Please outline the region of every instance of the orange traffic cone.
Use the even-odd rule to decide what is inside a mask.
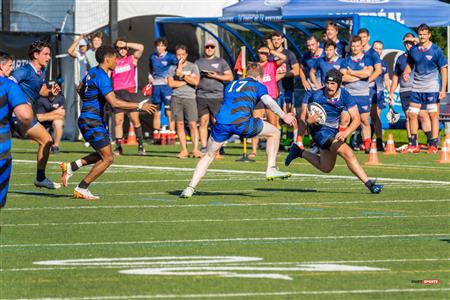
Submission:
[[[440,157],[439,163],[450,163],[450,145],[446,142],[444,141],[442,145]]]
[[[138,144],[134,128],[133,124],[130,121],[130,124],[128,134],[127,140],[126,144],[129,145],[138,145]]]
[[[394,141],[393,136],[392,134],[388,134],[388,137],[385,149],[384,155],[394,155],[398,154],[396,152],[395,145]]]
[[[367,165],[380,165],[380,163],[378,157],[376,142],[375,138],[374,140],[372,140],[371,146],[369,154],[368,161],[366,164]]]

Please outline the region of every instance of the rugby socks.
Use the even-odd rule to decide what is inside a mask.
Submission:
[[[135,132],[137,140],[139,145],[142,145],[143,141],[143,135],[142,128],[141,126],[139,127],[135,127]]]
[[[429,146],[439,147],[438,146],[438,138],[432,138],[431,140],[430,138]]]
[[[296,137],[296,142],[295,142],[297,146],[301,149],[304,149],[303,141],[303,137],[299,135],[299,136]]]
[[[46,177],[45,173],[45,169],[37,169],[36,180],[40,182],[44,180],[45,180]]]
[[[88,183],[84,180],[83,180],[79,183],[78,187],[83,189],[87,189],[89,185],[89,183]]]
[[[419,146],[418,145],[418,143],[417,134],[411,134],[411,145],[415,147]]]
[[[115,142],[117,148],[121,147],[121,142],[122,138],[117,138],[116,137]]]
[[[371,140],[370,138],[367,138],[363,139],[363,141],[364,148],[367,152],[370,148],[371,144]]]
[[[431,131],[426,131],[428,132],[424,132],[427,138],[427,145],[430,146],[431,146],[431,143],[432,135]]]
[[[370,190],[374,183],[374,181],[370,180],[368,180],[364,183],[366,187]]]
[[[79,159],[75,161],[70,163],[69,166],[70,164],[70,171],[73,172],[77,171],[79,168],[83,166],[82,161],[83,160]]]

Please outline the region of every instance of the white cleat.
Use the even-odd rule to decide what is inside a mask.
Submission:
[[[88,189],[84,189],[77,186],[74,190],[73,195],[74,198],[79,199],[92,200],[96,200],[100,199],[99,197],[92,194]]]
[[[64,163],[64,162],[60,165],[62,173],[61,178],[62,185],[65,187],[67,187],[69,179],[73,174],[71,170],[71,168],[70,163]]]
[[[285,179],[290,177],[293,175],[289,172],[284,172],[277,170],[279,169],[275,167],[271,167],[266,173],[266,180],[271,181],[278,178],[281,179]]]
[[[39,181],[35,180],[34,183],[35,186],[41,188],[53,189],[57,189],[61,188],[61,184],[57,183],[52,181],[47,178],[43,179],[45,180]]]
[[[191,198],[195,191],[194,188],[193,188],[189,186],[190,187],[188,187],[182,191],[182,192],[179,197],[181,198],[185,198],[186,199]]]

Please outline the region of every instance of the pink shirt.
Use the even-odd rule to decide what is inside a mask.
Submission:
[[[262,66],[264,71],[263,84],[267,87],[269,94],[272,98],[277,99],[279,94],[278,87],[276,79],[276,75],[277,67],[276,62],[270,61],[268,61]]]
[[[136,83],[135,76],[135,69],[136,67],[134,63],[134,59],[133,55],[129,55],[124,58],[116,58],[117,65],[112,73],[112,76],[114,91],[121,90],[127,90],[130,92],[135,92]]]

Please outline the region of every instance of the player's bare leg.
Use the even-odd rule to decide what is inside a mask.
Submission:
[[[187,149],[187,144],[185,131],[184,126],[184,121],[177,121],[176,124],[178,137],[180,142],[181,150],[178,155],[179,158],[184,158],[189,157],[189,153]]]
[[[360,114],[361,120],[361,128],[362,128],[361,132],[366,153],[369,151],[371,142],[371,129],[369,121],[369,113],[362,113]]]
[[[121,155],[123,151],[122,150],[121,144],[123,136],[123,131],[124,113],[122,112],[117,112],[114,114],[115,122],[115,129],[114,127],[115,135],[115,146],[114,155]]]
[[[252,150],[249,156],[250,158],[254,158],[256,156],[258,147],[259,138],[255,137],[254,137],[251,139],[252,143]],[[252,114],[253,118],[258,118],[263,119],[264,117],[265,110],[263,109],[255,109]]]

